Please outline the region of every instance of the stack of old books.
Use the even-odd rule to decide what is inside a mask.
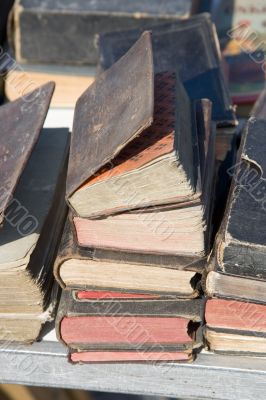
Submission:
[[[37,339],[44,322],[52,318],[52,314],[57,297],[57,291],[54,283],[52,267],[56,254],[61,232],[63,228],[66,212],[66,208],[64,204],[64,194],[69,138],[68,130],[63,129],[55,130],[42,130],[43,125],[54,89],[54,83],[49,83],[37,89],[28,96],[7,104],[0,107],[1,130],[0,141],[0,271],[0,341],[8,341],[31,342]]]
[[[212,101],[212,119],[217,126],[216,145],[216,180],[215,197],[220,201],[215,203],[214,222],[217,227],[220,223],[223,213],[230,185],[230,177],[226,171],[234,164],[239,134],[243,124],[236,125],[235,113],[230,97],[228,88],[223,75],[219,43],[216,31],[209,14],[204,13],[195,16],[154,27],[150,26],[152,33],[153,54],[155,74],[169,70],[178,71],[181,80],[191,100],[206,98]],[[97,40],[99,57],[99,70],[106,70],[123,55],[136,41],[142,31],[138,30],[116,31],[101,34]]]
[[[206,325],[205,336],[210,349],[215,351],[246,354],[261,355],[265,356],[266,352],[266,278],[265,265],[266,261],[265,234],[266,212],[265,213],[266,196],[265,173],[266,169],[265,156],[266,147],[265,142],[266,118],[266,91],[264,91],[258,101],[246,126],[239,153],[239,158],[234,169],[227,171],[234,176],[225,216],[220,231],[217,236],[214,250],[214,254],[205,283],[206,293],[211,298],[207,301],[206,310]]]
[[[199,298],[201,274],[204,268],[211,230],[211,215],[213,200],[213,179],[215,156],[215,132],[211,123],[211,104],[209,100],[201,100],[192,105],[174,68],[154,74],[154,57],[150,32],[145,32],[127,53],[110,68],[101,74],[82,96],[76,106],[67,179],[67,201],[71,210],[55,265],[55,275],[63,290],[56,323],[58,338],[69,347],[71,361],[76,362],[136,361],[190,361],[201,344],[200,328],[203,299]]]

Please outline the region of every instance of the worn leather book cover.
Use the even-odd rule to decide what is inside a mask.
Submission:
[[[175,204],[179,207],[193,205],[199,202],[206,188],[203,180],[207,181],[213,173],[213,164],[210,160],[208,167],[208,177],[204,176],[205,172],[200,170],[205,159],[204,150],[199,155],[199,148],[197,132],[204,136],[209,128],[203,124],[192,106],[182,85],[174,73],[164,73],[155,75],[154,109],[152,116],[153,123],[150,127],[142,129],[138,136],[122,150],[120,145],[119,155],[112,157],[110,146],[104,146],[103,152],[97,158],[97,166],[91,170],[81,165],[78,152],[84,151],[95,138],[89,125],[90,119],[86,125],[89,129],[86,136],[81,130],[78,117],[76,128],[74,124],[74,135],[70,157],[69,181],[79,179],[79,184],[75,183],[69,191],[68,201],[77,216],[85,218],[94,218],[113,214],[124,211],[157,205]],[[105,135],[111,136],[112,132],[107,119],[103,128],[102,143]],[[94,161],[95,153],[88,150],[85,156],[88,165]],[[100,165],[100,159],[105,152],[109,152],[108,157],[109,162],[103,161],[101,167],[95,171]],[[82,100],[79,108],[84,118],[89,118]],[[208,100],[202,102],[201,113],[208,109]],[[210,149],[214,147],[214,140],[212,135]],[[107,118],[113,120],[112,112]],[[134,113],[135,124],[138,122]],[[126,126],[130,129],[132,122]]]
[[[70,349],[81,350],[137,350],[139,345],[147,350],[152,346],[153,350],[162,351],[192,351],[193,347],[200,347],[200,329],[197,335],[202,316],[203,304],[203,299],[189,301],[154,301],[140,300],[132,302],[123,301],[101,302],[77,302],[73,297],[71,291],[63,291],[56,320],[56,328],[58,339],[67,344]],[[145,341],[142,334],[130,336],[127,330],[133,324],[140,326],[147,332]],[[104,332],[101,336],[100,332]]]
[[[75,64],[97,64],[97,54],[94,44],[95,35],[104,32],[125,29],[141,28],[162,23],[166,21],[172,21],[189,15],[192,0],[166,0],[162,2],[158,0],[136,0],[132,1],[116,0],[67,0],[63,2],[59,0],[47,0],[43,1],[33,0],[18,0],[15,7],[15,44],[16,58],[20,62]]]
[[[75,111],[73,131],[71,141],[70,156],[67,180],[67,198],[69,202],[72,194],[101,168],[110,162],[124,147],[144,130],[151,125],[153,118],[154,96],[154,83],[152,53],[150,34],[146,32],[124,57],[109,70],[101,75],[78,100]]]
[[[204,269],[207,260],[182,256],[158,256],[146,254],[136,254],[92,249],[78,246],[71,227],[71,223],[68,219],[65,228],[54,267],[54,275],[62,288],[75,288],[80,291],[113,291],[117,293],[153,295],[176,298],[193,298],[198,296],[200,291],[199,283],[201,276],[200,272]]]
[[[265,338],[266,328],[266,306],[233,300],[209,299],[206,304],[205,317],[206,322],[205,333],[205,337],[211,350],[228,353],[243,354],[249,354],[265,356],[266,352],[266,342]]]
[[[197,200],[201,194],[201,185],[198,173],[198,159],[194,159],[194,137],[196,137],[196,126],[190,121],[194,117],[189,100],[181,84],[174,73],[165,73],[156,75],[155,82],[153,121],[152,125],[144,130],[115,157],[101,168],[70,196],[69,201],[77,216],[92,218],[115,213],[126,210],[159,204],[176,203],[183,203]],[[160,191],[156,188],[160,185]],[[88,158],[94,156],[89,154]]]
[[[31,93],[25,98],[21,98],[13,102],[4,105],[0,107],[0,118],[2,122],[1,128],[0,145],[0,225],[3,223],[5,211],[11,199],[18,182],[28,161],[34,147],[39,137],[49,106],[54,89],[54,84],[50,82]]]
[[[54,283],[52,266],[56,255],[67,211],[64,198],[67,162],[69,147],[69,134],[68,129],[47,129],[42,132],[25,169],[20,179],[13,198],[8,207],[4,226],[0,232],[0,318],[4,318],[6,323],[16,315],[19,319],[35,319],[40,322],[41,326],[45,319],[49,317],[51,309],[50,303],[52,290]],[[20,338],[25,335],[25,341],[29,341],[30,332],[21,331],[19,325],[13,327],[10,336]]]
[[[150,27],[152,34],[152,41],[155,73],[166,71],[178,71],[181,79],[191,99],[209,98],[213,104],[213,119],[221,123],[230,124],[235,124],[236,120],[229,92],[226,85],[221,66],[221,59],[218,38],[214,27],[208,14],[203,14],[186,19],[177,21],[170,24],[165,24],[158,27]],[[107,69],[128,51],[140,36],[142,31],[140,30],[133,30],[107,33],[100,35],[98,42],[100,62],[101,69]]]
[[[235,169],[230,170],[233,176],[231,191],[228,201],[225,215],[221,230],[217,237],[216,244],[216,248],[217,270],[223,273],[251,278],[264,280],[266,277],[265,263],[266,251],[265,245],[266,241],[264,227],[266,222],[265,205],[265,173],[266,167],[264,154],[265,148],[265,139],[264,134],[266,127],[266,121],[252,118],[248,122],[243,135],[241,147],[239,153],[240,155]]]
[[[195,154],[196,128],[189,99],[182,85],[175,74],[166,72],[155,77],[155,90],[154,89],[152,55],[150,34],[146,31],[124,57],[111,68],[103,73],[79,100],[76,108],[67,184],[67,199],[76,215],[87,218],[96,217],[157,204],[180,203],[197,199],[201,196],[201,178],[198,173],[199,161]],[[119,86],[112,87],[119,74]],[[95,107],[87,107],[91,102],[95,102]],[[109,102],[109,96],[114,100],[117,96],[117,101]],[[101,107],[96,108],[96,103],[101,103]],[[114,127],[116,119],[120,123]],[[130,79],[129,69],[133,71]],[[137,52],[142,52],[141,58]],[[160,184],[160,191],[156,188]],[[103,115],[101,109],[105,110]]]

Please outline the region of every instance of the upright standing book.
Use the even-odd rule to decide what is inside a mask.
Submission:
[[[221,58],[219,44],[215,28],[208,14],[203,14],[186,19],[177,21],[170,24],[165,24],[158,27],[150,27],[152,34],[152,41],[155,73],[167,71],[178,72],[181,80],[191,99],[209,98],[213,104],[213,119],[220,123],[227,124],[236,123],[234,111],[227,86],[226,86],[221,64]],[[98,45],[99,49],[100,65],[103,70],[107,69],[115,62],[122,57],[141,35],[142,29],[125,31],[105,33],[99,36]]]

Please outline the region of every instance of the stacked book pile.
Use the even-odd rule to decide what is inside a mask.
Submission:
[[[266,354],[266,274],[265,270],[266,250],[265,246],[266,240],[265,234],[266,210],[265,172],[266,168],[265,158],[266,102],[266,90],[260,97],[245,128],[241,143],[238,160],[234,169],[227,171],[233,175],[233,181],[223,221],[216,238],[213,257],[205,283],[206,294],[211,298],[207,301],[205,317],[206,321],[205,335],[209,348],[214,351],[241,354],[251,354],[259,356]]]
[[[160,73],[166,70],[178,71],[181,80],[191,100],[206,98],[212,100],[212,119],[216,124],[217,129],[216,142],[216,164],[215,173],[216,177],[215,198],[220,200],[214,204],[214,225],[218,227],[223,214],[230,185],[230,175],[226,172],[235,162],[238,139],[243,126],[242,122],[236,127],[236,121],[234,111],[222,70],[221,58],[217,35],[209,14],[204,13],[188,18],[154,27],[150,26],[152,33],[152,38],[155,73]],[[98,39],[99,70],[106,70],[123,55],[136,41],[143,30],[133,30],[109,32],[101,34]]]
[[[139,361],[190,361],[202,345],[201,329],[203,302],[200,283],[210,245],[212,229],[211,218],[214,198],[215,148],[216,131],[211,121],[211,115],[222,116],[222,123],[228,118],[228,124],[234,120],[233,110],[224,101],[222,111],[217,107],[213,115],[210,100],[191,101],[180,80],[176,60],[174,64],[169,63],[164,70],[156,71],[156,48],[149,32],[145,32],[127,52],[107,70],[100,75],[77,102],[70,151],[70,157],[67,178],[67,201],[70,211],[54,270],[56,278],[64,290],[61,298],[56,324],[58,338],[69,347],[71,362]]]
[[[56,254],[61,232],[63,228],[66,212],[64,201],[67,156],[69,148],[69,131],[64,129],[54,130],[42,130],[43,125],[54,89],[54,83],[49,83],[33,91],[29,96],[1,106],[0,111],[1,126],[0,145],[0,286],[0,340],[26,342],[31,342],[37,339],[44,322],[52,318],[53,311],[57,298],[57,289],[54,283],[52,267]]]

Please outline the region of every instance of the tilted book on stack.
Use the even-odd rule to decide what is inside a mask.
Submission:
[[[54,281],[52,268],[64,224],[66,213],[66,208],[64,202],[65,182],[69,141],[69,131],[64,129],[42,130],[43,125],[50,102],[54,88],[54,83],[49,83],[37,89],[32,93],[29,102],[22,98],[0,107],[0,115],[2,123],[2,128],[0,142],[0,208],[1,212],[0,251],[0,340],[31,342],[37,339],[45,321],[51,320],[57,298],[57,286]]]
[[[234,353],[249,353],[265,355],[266,346],[265,333],[266,299],[266,274],[265,270],[266,250],[265,245],[266,241],[264,226],[266,221],[265,204],[266,199],[265,184],[265,172],[266,168],[265,157],[265,141],[266,115],[262,110],[266,108],[263,102],[266,96],[262,95],[252,114],[246,126],[242,139],[238,160],[234,168],[229,171],[233,178],[224,219],[216,238],[213,255],[208,269],[208,273],[204,284],[206,293],[210,297],[217,298],[207,302],[206,319],[207,323],[206,338],[210,349],[218,351],[228,351]],[[227,318],[222,325],[222,318]],[[234,317],[236,313],[238,320]]]
[[[97,361],[144,360],[148,352],[151,358],[158,359],[158,353],[164,353],[163,360],[190,360],[201,344],[199,330],[201,318],[198,307],[204,300],[192,300],[200,295],[199,283],[209,249],[211,226],[213,179],[215,156],[215,130],[210,120],[211,104],[207,99],[191,103],[176,73],[167,71],[154,75],[151,35],[146,31],[131,49],[107,71],[103,72],[80,98],[76,106],[67,179],[66,198],[71,209],[54,268],[55,277],[65,291],[61,300],[57,322],[57,336],[72,349],[78,352],[71,360],[88,362]],[[142,341],[128,343],[124,332],[115,335],[115,329],[108,325],[119,318],[126,324],[135,319],[155,337],[149,344],[156,344],[156,350],[143,349],[141,358],[137,348]],[[122,306],[121,314],[104,313],[105,295],[113,302]],[[91,299],[99,301],[99,312],[94,314],[95,326],[89,331],[85,326],[91,325]],[[101,325],[106,337],[97,339],[95,334]],[[84,336],[79,324],[84,321]],[[177,332],[170,333],[176,325]]]

